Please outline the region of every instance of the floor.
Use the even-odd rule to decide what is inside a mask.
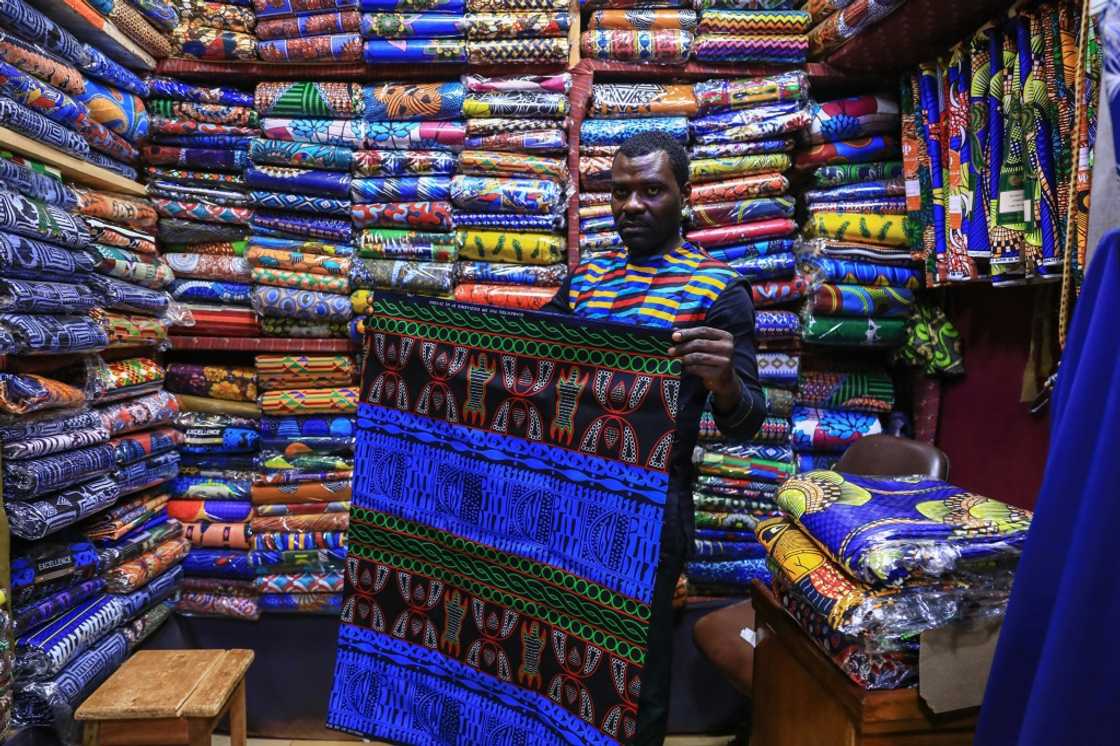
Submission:
[[[288,741],[276,739],[265,739],[249,738],[247,746],[354,746],[358,741],[349,741],[345,740],[333,741],[297,740]],[[727,746],[731,741],[731,737],[681,736],[674,736],[666,739],[665,746]],[[229,746],[229,737],[224,735],[213,735],[212,746]],[[373,746],[377,746],[376,743],[366,742]]]

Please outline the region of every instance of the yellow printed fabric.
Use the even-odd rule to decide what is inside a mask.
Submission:
[[[900,216],[822,212],[813,215],[808,227],[809,237],[823,238],[893,247],[908,247],[906,228],[907,217]]]

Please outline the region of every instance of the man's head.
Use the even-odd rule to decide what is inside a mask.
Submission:
[[[680,238],[683,207],[690,193],[688,156],[683,147],[668,135],[657,131],[646,131],[629,138],[616,153],[612,169],[612,192],[611,205],[616,229],[630,253],[637,256],[649,255],[661,252],[676,245]]]

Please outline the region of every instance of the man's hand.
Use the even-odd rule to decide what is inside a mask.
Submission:
[[[680,358],[685,372],[699,377],[706,389],[712,393],[716,405],[721,412],[732,412],[738,404],[741,394],[740,384],[733,365],[734,339],[732,333],[709,327],[696,327],[687,329],[674,330],[672,338],[675,345],[667,351],[671,356]]]

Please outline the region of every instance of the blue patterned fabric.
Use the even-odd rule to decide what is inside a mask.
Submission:
[[[797,244],[797,239],[776,239],[708,250],[708,253],[717,260],[729,263],[739,260],[784,254],[795,251]]]
[[[83,69],[92,65],[93,56],[90,50],[66,30],[61,28],[49,18],[21,0],[0,0],[0,18],[3,22],[3,29],[17,34],[25,39],[41,46],[50,52]]]
[[[414,177],[360,178],[353,180],[350,195],[353,202],[361,204],[370,203],[405,202],[412,201],[444,201],[451,197],[451,178],[439,176],[421,176]]]
[[[128,615],[128,606],[120,596],[101,595],[79,605],[41,629],[17,639],[13,668],[16,676],[23,679],[42,680],[54,676],[70,661],[105,633],[124,622]]]
[[[0,191],[0,231],[13,233],[36,239],[43,239],[75,249],[84,249],[91,240],[91,235],[88,228],[80,217],[71,215],[52,205],[12,192]]]
[[[34,238],[28,238],[0,231],[0,276],[34,280],[65,282],[73,281],[84,275],[92,276],[95,266],[94,261],[87,253],[70,251]]]
[[[96,47],[86,44],[82,45],[88,56],[88,61],[81,64],[75,63],[84,73],[112,86],[131,92],[145,99],[150,98],[150,91],[147,85],[135,74],[107,56]]]
[[[157,98],[166,98],[181,101],[200,103],[219,104],[229,106],[242,106],[250,108],[254,108],[254,97],[252,93],[248,93],[232,88],[210,88],[195,86],[175,79],[157,76],[150,76],[145,80],[151,91],[150,97]]]
[[[121,491],[116,481],[110,477],[104,476],[59,491],[35,500],[9,502],[6,508],[12,533],[23,540],[39,540],[111,505],[120,497]]]
[[[90,311],[101,302],[100,296],[86,286],[61,283],[40,282],[11,279],[0,279],[0,312],[8,312],[46,314]]]
[[[113,449],[107,443],[91,447],[31,460],[6,462],[3,466],[5,497],[10,500],[30,498],[111,472],[113,465]]]
[[[79,157],[87,157],[91,152],[88,142],[78,134],[19,103],[7,97],[0,96],[0,123],[20,133]]]
[[[580,145],[601,146],[620,145],[632,136],[641,132],[653,130],[663,132],[683,144],[687,144],[689,135],[689,120],[685,117],[646,117],[626,119],[587,119],[582,123],[580,133]]]
[[[751,582],[757,579],[768,585],[771,577],[766,558],[756,558],[721,561],[694,561],[686,564],[685,573],[690,582],[698,584],[708,584],[746,589],[750,587]]]
[[[76,583],[43,598],[15,608],[13,612],[13,632],[17,637],[24,635],[85,600],[101,593],[104,588],[104,580],[99,577]]]
[[[249,165],[244,173],[246,185],[253,189],[319,195],[344,199],[349,199],[351,190],[351,178],[349,173],[334,171],[271,166]]]
[[[455,210],[453,218],[456,227],[461,228],[497,229],[521,232],[543,232],[552,233],[562,231],[566,222],[564,215],[517,215],[505,213],[474,213]]]
[[[225,476],[216,476],[196,475],[192,474],[176,477],[167,487],[172,499],[215,500],[249,501],[251,497],[251,492],[252,480]]]
[[[94,351],[106,348],[109,344],[108,334],[102,326],[91,318],[86,316],[19,314],[15,313],[0,313],[0,328],[6,333],[12,347],[6,352],[25,353],[66,353]]]
[[[209,303],[227,305],[247,306],[251,304],[252,285],[248,284],[216,281],[190,280],[176,280],[169,288],[172,297],[176,300],[189,303]]]
[[[0,154],[0,181],[8,190],[17,192],[70,212],[76,212],[78,202],[77,197],[73,191],[59,179],[33,170]]]

